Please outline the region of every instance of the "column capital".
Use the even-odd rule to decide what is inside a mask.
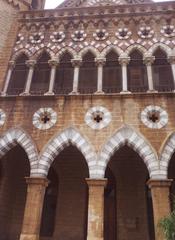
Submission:
[[[175,55],[170,55],[169,57],[168,55],[168,60],[170,64],[175,64]]]
[[[100,58],[95,58],[96,65],[99,66],[103,66],[105,64],[106,60],[106,58],[98,57]]]
[[[107,179],[105,178],[100,179],[96,179],[86,178],[86,181],[89,187],[94,186],[98,186],[105,187],[107,184]]]
[[[124,56],[120,56],[118,60],[119,60],[119,63],[123,66],[125,66],[129,64],[130,58],[131,57]]]
[[[36,64],[36,60],[28,60],[27,59],[26,64],[29,68],[34,68],[34,67]]]
[[[8,66],[9,64],[9,68],[13,69],[15,65],[15,61],[14,60],[10,60],[12,61],[9,61]]]
[[[47,178],[35,177],[25,177],[26,181],[27,184],[30,185],[41,185],[45,187],[47,187],[49,182]]]
[[[51,67],[56,66],[54,67],[58,66],[59,62],[59,60],[55,59],[50,59],[48,62]]]
[[[151,179],[149,180],[148,180],[147,184],[151,190],[151,188],[154,188],[158,187],[161,188],[165,188],[170,187],[173,181],[173,179],[165,179],[161,180],[157,179]]]
[[[148,66],[151,66],[155,60],[155,56],[145,56],[143,60],[144,64]]]
[[[82,58],[74,58],[76,59],[71,59],[71,64],[72,62],[73,67],[80,67],[82,63]]]

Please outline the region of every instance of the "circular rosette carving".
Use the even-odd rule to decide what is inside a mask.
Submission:
[[[57,43],[62,42],[65,38],[65,33],[62,31],[58,31],[60,32],[53,32],[52,36],[51,34],[50,37],[51,41],[55,43]]]
[[[122,40],[126,40],[127,39],[132,35],[131,31],[128,30],[128,28],[119,28],[115,35],[116,35],[117,38]]]
[[[87,34],[83,31],[85,30],[78,30],[74,32],[71,36],[74,41],[82,41],[86,38]]]
[[[6,114],[5,113],[1,108],[0,110],[0,126],[3,126],[5,122],[6,118]]]
[[[138,32],[138,34],[141,38],[145,39],[152,38],[154,34],[154,31],[150,28],[152,27],[146,26],[142,27],[141,26]]]
[[[98,130],[102,129],[108,125],[111,121],[111,113],[105,108],[101,106],[95,106],[97,107],[93,107],[88,110],[85,116],[85,121],[87,125],[93,129]]]
[[[155,129],[159,129],[165,126],[168,122],[168,115],[166,111],[161,108],[162,107],[157,106],[149,105],[151,106],[147,106],[141,113],[141,120],[143,123],[143,124],[149,128]]]
[[[97,29],[95,33],[93,33],[93,37],[97,40],[100,41],[101,39],[101,41],[106,39],[107,38],[109,34],[108,33],[105,29]]]
[[[50,128],[55,125],[55,124],[57,120],[57,113],[51,108],[40,108],[39,110],[34,113],[33,118],[33,125],[37,128],[41,130],[46,130]]]
[[[163,26],[161,30],[161,33],[166,37],[174,37],[175,35],[175,27],[172,25],[165,25],[167,26]]]
[[[34,33],[30,36],[29,37],[29,41],[33,44],[37,44],[41,43],[44,39],[44,34],[40,32],[38,33]]]

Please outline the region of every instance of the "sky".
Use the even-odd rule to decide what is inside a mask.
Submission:
[[[65,0],[46,0],[45,10],[46,9],[52,9],[56,7]],[[154,0],[156,2],[161,1],[163,0]]]

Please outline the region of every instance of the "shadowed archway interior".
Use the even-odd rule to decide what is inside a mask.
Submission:
[[[0,240],[18,240],[20,235],[22,226],[26,197],[27,189],[27,185],[25,181],[25,177],[29,177],[30,171],[29,161],[25,152],[18,144],[17,146],[10,150],[0,161],[0,168],[1,166],[0,173]]]
[[[175,201],[175,153],[174,153],[171,158],[170,163],[169,161],[168,174],[168,179],[172,179],[173,181],[172,185],[171,186],[170,193],[171,207],[173,207],[173,201]]]
[[[108,165],[106,171],[105,177],[108,178],[108,184],[105,193],[105,240],[136,240],[145,239],[154,240],[153,218],[151,194],[148,190],[146,183],[148,179],[148,172],[146,167],[143,161],[136,152],[134,152],[130,147],[125,146],[120,149],[112,156]]]
[[[43,211],[41,228],[40,235],[43,240],[47,239],[52,240],[56,239],[61,240],[81,240],[86,239],[87,231],[87,223],[88,199],[86,179],[89,176],[88,171],[88,167],[84,158],[82,154],[78,151],[76,147],[70,146],[64,149],[56,158],[52,164],[48,174],[48,178],[50,183],[46,191]],[[47,228],[44,227],[47,225]]]

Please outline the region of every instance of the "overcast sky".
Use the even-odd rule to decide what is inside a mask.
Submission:
[[[46,3],[45,8],[47,9],[51,9],[57,7],[58,5],[64,1],[65,0],[46,0]],[[155,0],[156,2],[161,1],[163,0]]]

